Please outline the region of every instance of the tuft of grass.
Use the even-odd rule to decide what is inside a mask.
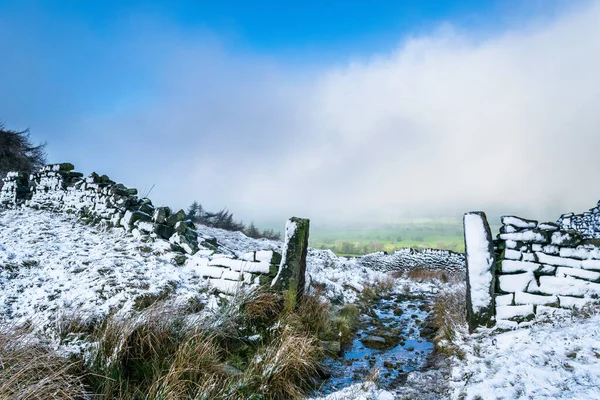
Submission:
[[[389,293],[393,290],[395,283],[394,277],[391,274],[384,279],[377,279],[370,283],[364,285],[363,289],[361,293],[361,300],[364,302],[371,302]]]
[[[464,285],[456,285],[439,292],[435,300],[433,306],[433,316],[432,323],[436,330],[434,341],[436,351],[449,355],[454,355],[461,357],[462,353],[455,343],[458,334],[466,330],[466,293]]]
[[[188,334],[176,351],[168,369],[156,379],[149,388],[147,398],[154,399],[167,399],[171,400],[184,399],[210,399],[222,396],[231,382],[223,367],[222,358],[223,350],[219,347],[216,339],[203,333]]]
[[[323,336],[330,328],[330,313],[331,307],[330,303],[324,300],[317,291],[312,293],[304,294],[296,311],[295,314],[299,320],[303,331],[319,338]]]
[[[182,321],[177,311],[160,303],[149,308],[135,318],[124,320],[114,316],[109,316],[97,329],[93,336],[97,345],[86,365],[88,372],[87,378],[88,384],[94,392],[108,398],[136,399],[141,397],[149,386],[168,369],[173,354],[177,351],[181,336]]]
[[[268,325],[273,324],[285,308],[283,296],[279,293],[268,291],[257,291],[246,297],[242,303],[240,311],[243,316],[245,324],[252,326],[265,327]]]
[[[242,399],[263,399],[267,400],[286,399],[303,399],[307,391],[316,385],[312,378],[317,375],[323,353],[320,344],[314,336],[297,332],[292,329],[284,329],[282,333],[266,347],[260,350],[252,360],[237,385],[233,388],[234,394],[231,398]]]
[[[0,332],[0,399],[29,399],[34,400],[83,398],[85,392],[80,372],[80,364],[76,362],[71,362],[55,354],[52,349],[40,344],[32,342],[23,336],[13,332]]]
[[[359,323],[360,310],[355,304],[349,304],[340,309],[337,314],[332,317],[332,324],[342,346],[350,344],[355,331],[358,327]]]

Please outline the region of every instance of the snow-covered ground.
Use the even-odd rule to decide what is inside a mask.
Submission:
[[[200,295],[206,283],[188,264],[181,267],[176,266],[168,242],[162,241],[144,243],[120,230],[104,230],[82,224],[70,215],[25,209],[0,211],[0,315],[5,321],[18,324],[30,322],[33,327],[42,331],[51,331],[60,315],[75,312],[79,315],[91,318],[104,315],[111,311],[127,312],[133,307],[135,300],[141,296],[176,290],[182,299]]]
[[[0,321],[16,324],[26,323],[39,331],[50,332],[54,330],[60,316],[72,313],[89,318],[101,317],[110,312],[128,313],[134,306],[137,299],[167,291],[177,301],[184,302],[193,297],[209,302],[211,297],[207,292],[207,282],[197,271],[193,258],[181,266],[177,266],[174,259],[177,253],[171,252],[169,243],[163,240],[143,242],[120,229],[104,230],[100,227],[81,224],[74,215],[26,209],[0,211]],[[337,257],[329,251],[311,250],[308,259],[308,282],[324,283],[329,296],[351,302],[366,282],[384,278],[385,274],[365,268],[358,269],[353,261]],[[221,249],[238,256],[250,250],[280,249],[281,242],[247,238],[243,233],[198,226],[199,234],[217,238]]]
[[[89,317],[100,317],[114,311],[126,314],[133,308],[136,300],[146,295],[169,291],[174,299],[185,302],[192,297],[211,302],[206,280],[197,273],[193,261],[177,267],[168,243],[162,240],[146,243],[120,230],[104,230],[100,227],[81,224],[75,216],[28,209],[0,210],[0,323],[4,325],[30,322],[32,327],[47,334],[56,331],[57,320],[63,315],[73,313]],[[486,330],[464,338],[460,346],[466,357],[452,360],[452,398],[460,399],[600,399],[600,315],[597,311],[589,315],[554,317],[552,321],[538,322],[529,327],[512,331]],[[325,284],[327,296],[333,300],[353,301],[366,282],[387,278],[386,274],[363,266],[355,260],[335,256],[331,251],[310,249],[307,262],[308,281]],[[199,234],[217,238],[222,250],[236,256],[251,250],[272,249],[280,250],[281,242],[250,239],[238,232],[230,232],[199,226]],[[391,395],[368,383],[351,387],[331,395],[326,399],[391,399]]]
[[[467,337],[460,347],[467,354],[464,360],[455,359],[452,375],[452,385],[454,389],[454,399],[600,399],[600,310],[597,309],[590,314],[583,313],[573,316],[566,315],[553,317],[553,321],[538,322],[530,327],[501,333],[496,330],[487,330]]]

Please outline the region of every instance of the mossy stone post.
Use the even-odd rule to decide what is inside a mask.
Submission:
[[[299,303],[304,293],[309,231],[309,219],[293,217],[286,222],[284,245],[282,258],[277,275],[273,280],[271,286],[274,289],[286,293],[295,301],[295,306]]]
[[[463,219],[464,229],[466,264],[466,282],[467,290],[466,297],[467,321],[471,333],[479,326],[491,326],[494,322],[495,311],[494,298],[495,270],[495,255],[491,232],[485,212],[470,212],[465,214]]]

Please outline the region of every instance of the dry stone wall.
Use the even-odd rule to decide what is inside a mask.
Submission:
[[[416,268],[421,268],[437,270],[445,270],[452,273],[457,272],[464,272],[465,266],[465,258],[463,254],[450,251],[433,249],[423,249],[419,250],[408,248],[396,251],[391,254],[380,252],[365,255],[357,259],[358,263],[369,268],[380,271],[406,271]]]
[[[230,295],[242,288],[270,284],[278,273],[281,261],[281,255],[272,251],[257,251],[249,252],[238,258],[230,254],[220,254],[220,247],[215,239],[197,232],[192,221],[188,220],[184,211],[173,212],[169,207],[155,207],[148,198],[138,198],[138,191],[113,181],[107,176],[94,173],[87,177],[80,173],[74,171],[74,166],[69,163],[48,165],[29,177],[21,173],[11,172],[3,179],[4,184],[0,190],[0,206],[10,208],[25,207],[77,214],[84,223],[99,224],[117,229],[122,229],[143,240],[166,240],[170,242],[172,250],[188,254],[180,261],[190,263],[217,291]]]
[[[495,307],[494,311],[496,324],[509,327],[523,326],[528,324],[538,316],[554,314],[562,309],[578,308],[596,301],[600,296],[600,241],[591,225],[566,220],[573,217],[563,216],[555,223],[549,222],[539,223],[535,221],[513,216],[503,216],[499,234],[493,242],[495,250],[494,279],[491,284]],[[473,279],[466,278],[471,281],[470,294],[475,290],[484,291],[488,289],[487,282],[483,281],[473,287]],[[469,260],[472,250],[467,246],[466,253]]]
[[[188,261],[191,265],[198,273],[209,281],[210,286],[227,295],[233,295],[242,288],[253,287],[270,284],[277,272],[281,261],[281,255],[276,252],[269,250],[256,251],[245,253],[242,257],[237,259],[230,255],[220,254],[212,254],[212,251],[201,250]]]
[[[600,202],[598,202],[597,206],[581,214],[568,213],[563,215],[558,219],[557,223],[562,230],[574,230],[582,233],[585,237],[592,238],[600,238]]]

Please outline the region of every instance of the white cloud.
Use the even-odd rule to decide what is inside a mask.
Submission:
[[[600,78],[600,3],[594,1],[557,16],[483,38],[445,26],[427,36],[407,38],[392,52],[333,66],[319,64],[296,66],[249,54],[234,54],[212,40],[203,46],[203,37],[175,33],[153,36],[152,45],[161,50],[152,54],[142,31],[129,41],[131,59],[150,69],[144,72],[153,78],[149,96],[103,113],[90,113],[69,129],[87,134],[71,141],[69,150],[86,149],[76,162],[139,186],[157,184],[152,194],[156,201],[184,206],[196,198],[211,208],[227,206],[243,219],[282,218],[295,214],[322,220],[385,218],[407,213],[456,212],[491,208],[506,212],[526,210],[532,216],[556,217],[552,212],[587,210],[600,198],[596,175],[600,168]],[[95,154],[94,149],[110,150],[110,156]]]

